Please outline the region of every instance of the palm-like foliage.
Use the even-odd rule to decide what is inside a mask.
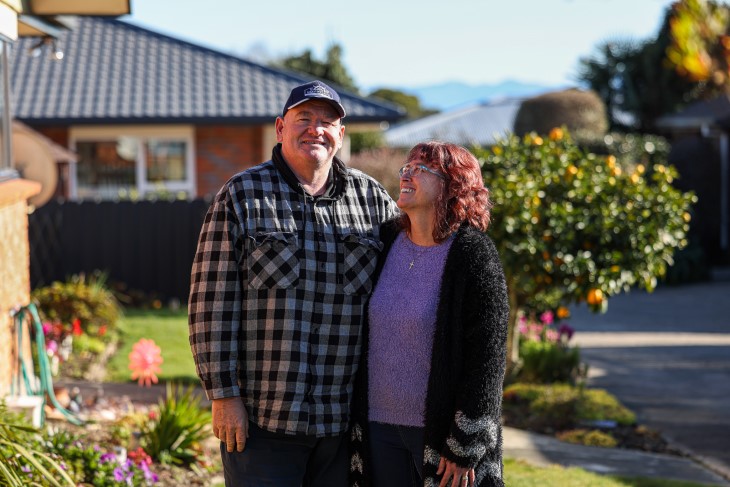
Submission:
[[[141,442],[144,449],[151,458],[162,463],[190,464],[195,461],[200,453],[200,442],[210,434],[208,428],[211,418],[209,411],[201,407],[201,397],[195,394],[192,387],[183,389],[167,384],[167,396],[165,400],[160,400],[158,417],[150,421],[144,428]]]
[[[54,459],[40,451],[41,441],[38,430],[28,425],[21,415],[9,411],[4,401],[0,401],[0,486],[51,486],[55,487],[74,486],[74,482]]]

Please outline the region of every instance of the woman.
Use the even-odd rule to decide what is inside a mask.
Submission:
[[[353,408],[351,485],[380,487],[429,486],[503,486],[502,465],[501,400],[506,353],[505,348],[508,313],[508,298],[502,267],[493,242],[484,233],[489,223],[489,192],[484,186],[478,162],[466,149],[449,143],[432,142],[415,145],[400,172],[399,220],[384,224],[381,233],[385,248],[377,269],[375,286],[371,299],[363,349],[363,362],[359,370]]]

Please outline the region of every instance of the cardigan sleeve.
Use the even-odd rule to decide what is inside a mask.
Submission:
[[[470,243],[465,260],[466,285],[464,289],[462,334],[463,374],[457,388],[455,402],[456,410],[441,454],[458,465],[484,471],[476,471],[478,478],[490,477],[495,481],[493,485],[501,485],[502,471],[502,445],[501,422],[502,389],[506,363],[506,342],[509,307],[507,289],[503,269],[493,242],[485,234],[478,234]]]

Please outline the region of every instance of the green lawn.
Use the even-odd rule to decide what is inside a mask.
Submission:
[[[659,479],[610,477],[592,473],[578,468],[567,468],[556,465],[548,467],[536,467],[519,460],[505,458],[505,485],[511,487],[642,487],[707,487],[707,484]]]
[[[198,383],[188,339],[187,313],[184,309],[176,312],[165,310],[146,310],[126,309],[124,318],[119,322],[120,340],[119,348],[113,357],[108,361],[106,380],[112,382],[124,382],[130,380],[129,362],[128,357],[133,345],[141,338],[152,339],[161,349],[163,360],[161,367],[162,371],[158,378],[162,380],[174,380],[181,383]]]

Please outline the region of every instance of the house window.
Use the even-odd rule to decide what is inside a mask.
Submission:
[[[176,128],[72,128],[71,133],[72,146],[78,153],[75,192],[76,199],[100,199],[104,200],[154,198],[191,198],[195,196],[194,166],[192,129]]]

